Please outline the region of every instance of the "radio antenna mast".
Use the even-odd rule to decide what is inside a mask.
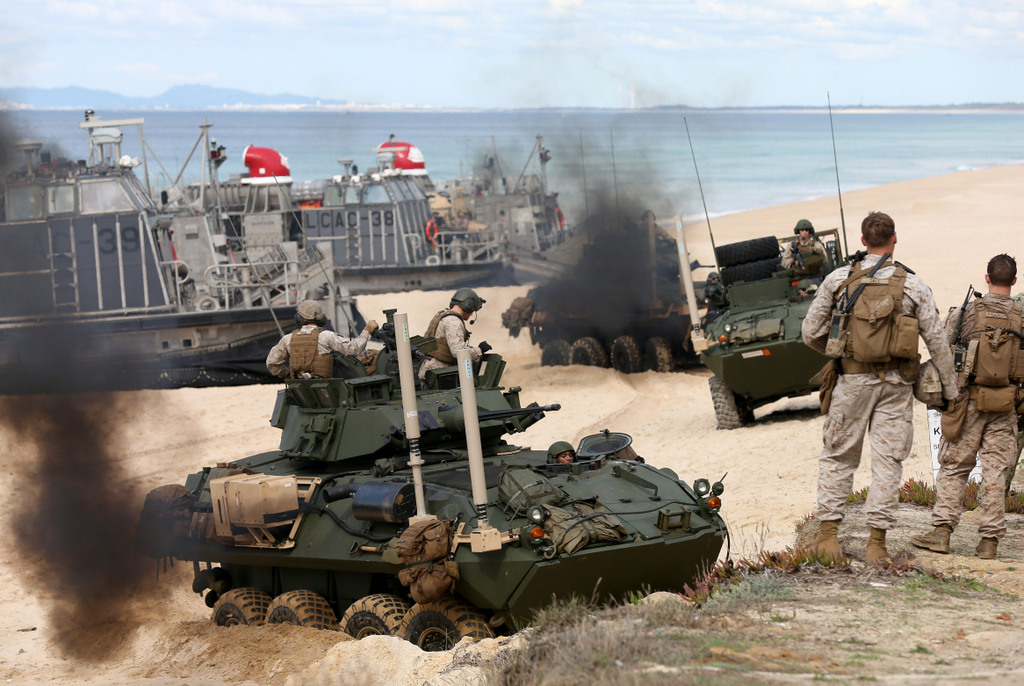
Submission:
[[[684,117],[684,123],[691,152],[691,156],[693,160],[700,194],[705,215],[709,231],[713,252],[715,254],[716,268],[718,267],[717,253],[709,216],[703,192],[694,151],[686,117]]]
[[[827,91],[828,108],[834,158],[840,214],[844,243],[844,254],[849,255],[847,236],[842,201],[835,140],[830,97],[830,95]]]

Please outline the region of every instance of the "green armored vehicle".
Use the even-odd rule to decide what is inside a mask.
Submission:
[[[279,449],[218,464],[188,476],[185,485],[163,486],[148,494],[136,537],[140,551],[155,558],[171,557],[194,562],[193,591],[204,595],[218,625],[288,623],[344,630],[352,635],[387,634],[400,635],[426,649],[446,649],[465,637],[481,638],[521,627],[554,597],[621,598],[632,591],[680,590],[716,561],[728,534],[719,512],[723,485],[700,478],[688,485],[669,469],[648,464],[635,453],[630,435],[607,430],[584,438],[567,458],[557,443],[550,452],[513,445],[505,437],[524,431],[559,406],[520,406],[519,389],[500,386],[505,361],[491,352],[474,365],[465,357],[456,366],[429,371],[417,389],[412,356],[434,344],[431,338],[409,337],[405,315],[390,313],[380,333],[385,346],[374,362],[374,375],[348,357],[338,378],[288,380],[279,393],[270,423],[283,431]]]
[[[799,260],[787,268],[782,267],[782,254],[789,249],[793,236],[778,238],[771,236],[716,247],[715,251],[725,295],[723,308],[709,313],[704,329],[709,348],[701,354],[701,360],[714,374],[709,383],[719,429],[734,429],[753,422],[755,409],[784,398],[810,394],[819,387],[811,380],[828,359],[802,343],[801,326],[818,285],[825,276],[845,262],[838,230],[832,229],[816,234],[825,249],[825,255]]]

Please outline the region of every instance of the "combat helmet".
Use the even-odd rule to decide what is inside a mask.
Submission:
[[[800,230],[805,230],[809,231],[810,235],[813,236],[815,235],[815,230],[812,224],[809,220],[805,219],[800,219],[796,224],[794,228],[794,234],[799,234]]]
[[[557,456],[566,451],[572,452],[575,458],[576,453],[574,448],[568,441],[555,441],[549,448],[547,452],[547,463],[552,464],[557,462]]]
[[[913,386],[913,394],[916,399],[930,406],[934,406],[938,407],[943,405],[942,384],[939,376],[939,372],[931,359],[921,364],[918,377]]]
[[[297,305],[296,309],[295,320],[297,325],[302,325],[308,323],[313,323],[322,326],[326,321],[322,308],[319,302],[311,300],[304,300]]]
[[[467,312],[475,312],[479,310],[486,301],[478,296],[475,291],[469,288],[461,288],[453,294],[449,306],[450,307],[457,305]]]

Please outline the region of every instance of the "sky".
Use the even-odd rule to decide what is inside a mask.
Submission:
[[[828,96],[834,106],[907,106],[1024,102],[1024,4],[1018,0],[641,0],[103,0],[20,0],[6,4],[0,20],[0,86],[84,87],[133,96],[155,96],[176,85],[200,84],[269,94],[286,93],[364,104],[486,108],[537,107],[650,107],[668,105],[700,107],[824,106]]]

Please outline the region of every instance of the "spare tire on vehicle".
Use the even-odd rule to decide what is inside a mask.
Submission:
[[[720,270],[724,270],[726,267],[758,261],[773,257],[778,258],[780,251],[778,239],[773,236],[768,236],[760,238],[747,240],[715,247],[716,261]]]
[[[777,256],[753,262],[741,264],[721,269],[721,278],[723,285],[728,286],[734,283],[742,281],[747,282],[761,280],[771,277],[780,267],[780,258]]]

